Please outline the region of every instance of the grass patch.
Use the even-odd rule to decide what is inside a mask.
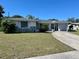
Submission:
[[[2,32],[3,31],[1,26],[0,28],[0,32]]]
[[[6,59],[10,59],[14,57],[15,56],[19,58],[26,57],[43,56],[41,55],[44,55],[51,54],[63,52],[74,50],[74,49],[64,44],[57,40],[49,33],[25,33],[11,34],[5,34],[1,32],[0,33],[0,58],[6,57]]]
[[[73,33],[79,35],[79,30],[75,31],[70,33]]]

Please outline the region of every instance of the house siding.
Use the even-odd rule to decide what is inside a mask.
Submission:
[[[20,21],[16,21],[16,27],[21,28],[21,22]]]
[[[67,31],[68,24],[66,23],[59,23],[58,26],[58,31]]]
[[[23,31],[27,29],[32,29],[32,27],[35,27],[36,29],[36,22],[32,21],[28,21],[28,26],[26,27],[21,27],[21,21],[16,21],[16,26],[22,30]],[[68,24],[66,23],[58,23],[58,26],[55,26],[54,29],[55,31],[57,27],[58,29],[58,31],[66,31],[68,26]],[[47,29],[52,30],[51,26],[52,26],[49,22],[48,27],[49,28]],[[55,23],[52,24],[57,25]]]
[[[45,20],[28,20],[25,18],[8,18],[8,20],[10,20],[15,21],[16,25],[16,27],[20,30],[25,31],[23,30],[27,31],[25,30],[31,30],[36,31],[34,30],[38,31],[37,30],[39,31],[40,27],[40,24],[48,24],[48,30],[52,30],[52,29],[56,31],[66,31],[68,27],[68,23],[66,22],[61,22],[55,21],[51,21],[47,20],[49,21]],[[21,21],[25,21],[26,22],[27,21],[28,22],[28,26],[24,27],[21,27]],[[53,28],[50,28],[53,26],[50,24],[54,24]],[[6,18],[6,20],[7,20],[7,19]]]
[[[32,21],[27,21],[28,25],[29,26],[23,27],[21,27],[21,21],[16,21],[17,32],[18,31],[23,32],[32,31],[36,31],[36,26],[36,22]],[[33,28],[34,26],[35,28]]]
[[[32,27],[33,26],[37,27],[36,26],[36,22],[32,21],[28,21],[28,28]]]

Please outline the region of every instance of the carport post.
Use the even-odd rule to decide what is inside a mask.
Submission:
[[[48,26],[49,30],[51,30],[51,26],[50,22]]]

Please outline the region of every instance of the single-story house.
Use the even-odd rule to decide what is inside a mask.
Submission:
[[[73,30],[78,30],[79,28],[79,23],[71,23],[72,26],[73,24]]]
[[[57,21],[45,20],[39,20],[29,19],[29,20],[25,18],[5,18],[6,20],[10,20],[16,24],[17,30],[22,32],[31,31],[29,30],[36,32],[37,30],[38,32],[40,28],[44,27],[45,24],[46,26],[48,31],[54,30],[55,31],[67,31],[68,23],[68,22]]]

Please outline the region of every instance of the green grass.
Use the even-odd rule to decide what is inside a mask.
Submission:
[[[13,58],[15,56],[19,58],[24,57],[30,57],[39,56],[51,54],[63,52],[74,50],[74,49],[62,43],[57,40],[49,33],[25,33],[11,34],[5,34],[1,32],[0,33],[0,58],[4,58],[9,59]]]
[[[2,32],[3,31],[1,27],[0,28],[0,32]]]
[[[79,30],[78,30],[74,32],[71,32],[78,35],[79,35]]]

